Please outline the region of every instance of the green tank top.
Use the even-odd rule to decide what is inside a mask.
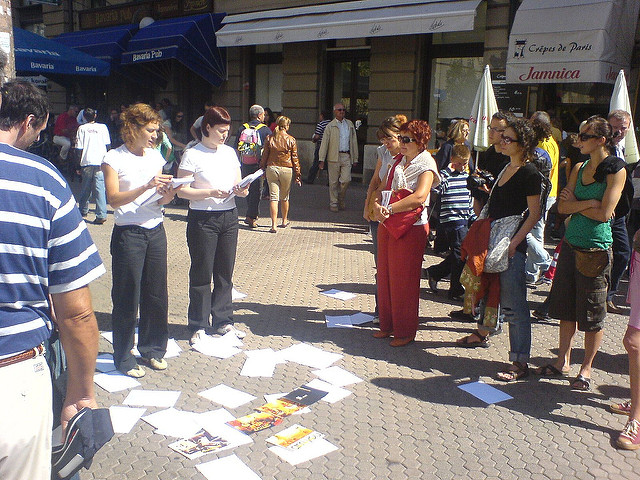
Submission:
[[[602,222],[588,218],[580,213],[574,213],[571,217],[569,224],[566,230],[565,237],[569,244],[575,247],[587,249],[591,248],[608,249],[612,243],[612,234],[610,221]],[[606,182],[594,182],[587,185],[583,184],[582,180],[583,176],[583,171],[589,160],[584,162],[579,171],[574,194],[578,200],[588,200],[592,199],[601,200],[607,187]]]

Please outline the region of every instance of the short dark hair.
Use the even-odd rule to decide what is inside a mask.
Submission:
[[[0,89],[0,94],[2,97],[2,103],[0,107],[0,129],[4,130],[8,130],[22,123],[29,115],[33,115],[35,119],[34,127],[39,127],[43,125],[47,118],[49,113],[49,104],[45,95],[40,89],[29,83],[21,81],[11,81],[4,84]]]
[[[87,122],[92,122],[96,119],[96,115],[97,113],[95,109],[88,107],[87,106],[84,110],[83,114],[84,118]]]
[[[503,120],[508,123],[513,116],[512,114],[500,110],[493,114],[492,119],[500,120],[502,121]]]
[[[231,118],[229,112],[224,108],[219,106],[215,106],[208,109],[204,114],[201,126],[202,135],[207,138],[208,136],[207,126],[213,127],[212,126],[221,124],[226,125],[231,125]]]
[[[462,144],[457,144],[453,146],[451,154],[451,158],[457,157],[461,159],[468,160],[470,157],[470,151],[468,147],[466,145]]]

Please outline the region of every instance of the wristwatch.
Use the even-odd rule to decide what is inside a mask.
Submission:
[[[393,209],[392,205],[390,205],[387,207],[389,214],[389,215],[393,215],[394,211],[393,213]]]

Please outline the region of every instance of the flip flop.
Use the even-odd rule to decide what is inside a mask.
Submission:
[[[280,223],[279,228],[285,228],[289,226],[290,222],[288,222],[286,223],[281,224]]]
[[[571,384],[571,388],[572,390],[581,391],[589,391],[590,389],[590,383],[591,379],[589,378],[584,377],[583,375],[579,374],[574,380]]]
[[[269,231],[269,233],[277,233],[277,230],[275,228],[271,228]]]
[[[567,376],[569,372],[564,372],[559,370],[552,364],[548,364],[541,367],[534,369],[533,372],[536,375],[543,377],[556,377]]]

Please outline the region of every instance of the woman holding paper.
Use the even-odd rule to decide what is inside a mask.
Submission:
[[[384,338],[394,335],[391,346],[397,347],[406,345],[414,340],[417,332],[420,282],[423,253],[426,245],[428,232],[428,210],[420,208],[428,203],[431,188],[439,184],[440,178],[435,161],[426,149],[431,135],[431,130],[427,122],[422,120],[413,120],[401,125],[399,137],[401,158],[392,163],[386,182],[386,189],[396,192],[403,191],[406,196],[385,206],[379,194],[375,207],[374,220],[381,221],[382,227],[378,231],[378,269],[377,273],[380,331],[373,335],[377,338]],[[406,217],[408,212],[416,212],[406,232],[398,237],[392,235],[389,224],[384,224],[391,216],[401,214]]]
[[[194,343],[205,336],[205,329],[209,324],[209,317],[215,332],[222,335],[231,331],[239,338],[243,338],[245,333],[235,328],[233,322],[232,291],[232,279],[238,239],[238,215],[235,203],[235,196],[247,197],[248,185],[242,187],[238,185],[241,180],[240,165],[235,151],[225,144],[229,131],[231,120],[229,113],[223,107],[212,107],[206,111],[201,124],[202,142],[185,151],[178,172],[179,178],[193,175],[194,180],[189,186],[185,185],[179,192],[179,196],[190,201],[187,223],[187,242],[190,255],[188,325],[192,334],[190,344]],[[214,286],[213,291],[211,287],[212,278]]]
[[[138,378],[144,376],[145,372],[137,363],[131,352],[134,345],[134,336],[138,311],[140,315],[138,349],[142,357],[153,369],[164,370],[168,366],[164,359],[168,338],[167,243],[163,223],[162,205],[170,201],[177,190],[171,185],[171,176],[162,174],[162,168],[165,162],[161,154],[154,149],[161,118],[148,104],[134,104],[121,114],[121,134],[125,144],[106,153],[102,165],[108,202],[115,210],[115,224],[111,240],[112,270],[112,311],[114,359],[115,367],[127,375]],[[149,198],[158,193],[158,200]]]
[[[291,122],[289,118],[284,116],[278,116],[274,134],[267,137],[263,151],[260,169],[265,170],[270,192],[270,201],[271,233],[276,233],[276,224],[279,201],[282,214],[281,229],[289,225],[288,217],[289,207],[289,196],[292,180],[295,175],[295,181],[300,187],[301,183],[301,174],[297,151],[297,144],[295,138],[288,134]]]

